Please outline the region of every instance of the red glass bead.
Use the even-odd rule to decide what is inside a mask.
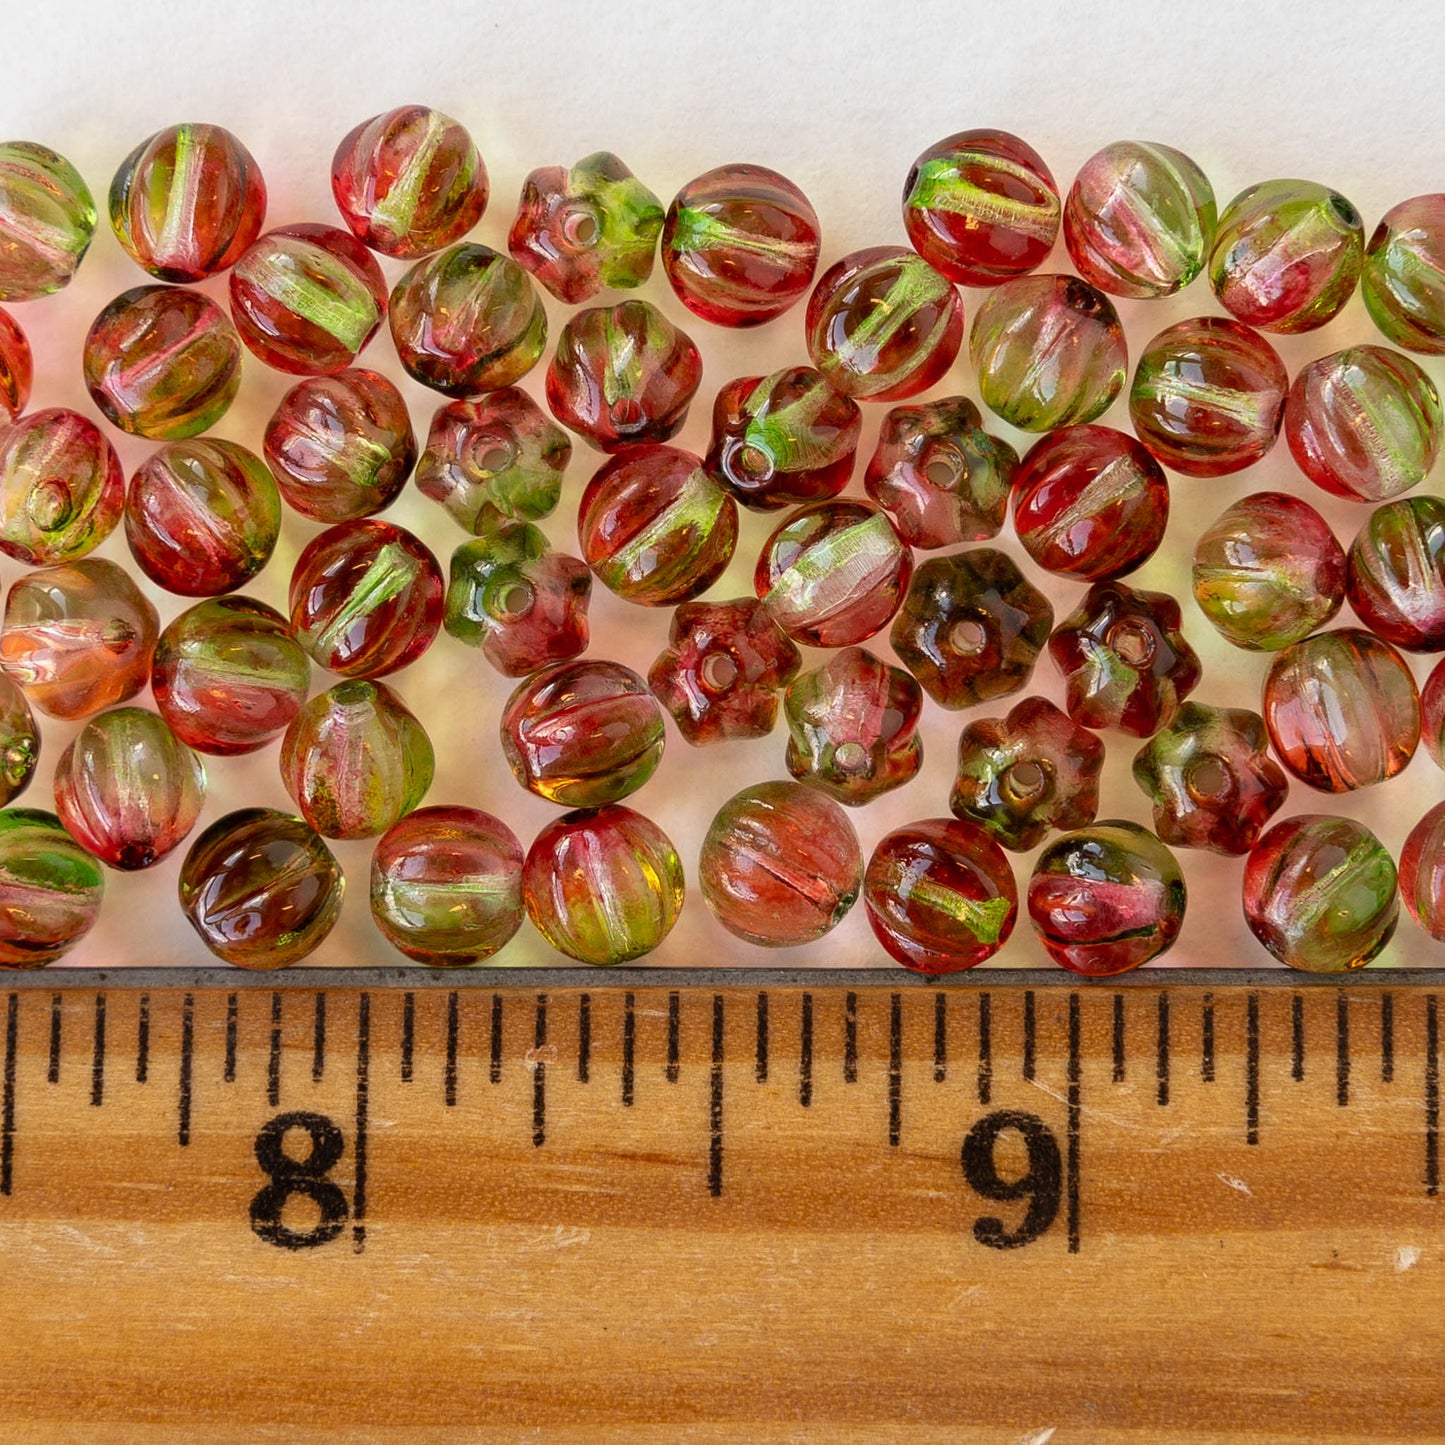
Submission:
[[[68,285],[90,246],[96,222],[94,201],[82,177],[65,158],[43,146],[31,142],[17,141],[0,144],[0,302],[27,301],[50,295]]]
[[[1408,834],[1400,856],[1398,875],[1399,892],[1412,918],[1435,941],[1445,941],[1445,801],[1427,810]]]
[[[1404,200],[1385,213],[1368,244],[1361,280],[1361,294],[1373,321],[1388,340],[1410,351],[1435,355],[1445,353],[1445,297],[1440,281],[1445,270],[1445,194],[1431,193]]]
[[[8,673],[0,670],[0,807],[7,806],[23,793],[28,786],[38,763],[41,749],[41,735],[24,692]]]
[[[31,808],[7,808],[0,812],[0,969],[35,969],[54,962],[86,935],[97,922],[102,902],[105,882],[102,868],[70,836],[53,813]]]
[[[1445,658],[1432,669],[1420,693],[1422,725],[1422,739],[1429,755],[1438,767],[1445,769]]]
[[[33,376],[33,356],[28,340],[19,325],[9,313],[0,308],[0,423],[16,420],[29,402]]]
[[[1348,596],[1354,612],[1377,637],[1406,650],[1431,652],[1445,650],[1445,502],[1432,494],[1396,500],[1375,509],[1351,545],[1348,562]]]

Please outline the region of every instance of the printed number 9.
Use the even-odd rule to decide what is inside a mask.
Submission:
[[[963,1174],[970,1187],[983,1198],[994,1201],[1029,1200],[1019,1228],[1009,1233],[1001,1219],[991,1215],[980,1217],[974,1222],[973,1233],[979,1243],[994,1249],[1012,1249],[1031,1243],[1048,1229],[1057,1215],[1062,1193],[1062,1167],[1058,1143],[1044,1122],[1032,1113],[1006,1110],[992,1113],[979,1120],[965,1138],[960,1155]],[[999,1137],[1007,1130],[1021,1134],[1027,1152],[1028,1168],[1018,1179],[1005,1179],[999,1175],[996,1158]]]

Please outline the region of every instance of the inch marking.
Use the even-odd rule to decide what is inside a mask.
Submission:
[[[888,1134],[890,1147],[896,1147],[900,1144],[901,1126],[902,1070],[902,1005],[900,993],[892,993],[890,1008],[890,1042],[888,1096]]]
[[[1115,993],[1113,997],[1112,1024],[1112,1083],[1122,1083],[1126,1076],[1126,1050],[1125,999],[1123,993]]]
[[[449,993],[448,1002],[444,1072],[444,1102],[446,1107],[455,1107],[457,1098],[458,1053],[460,1021],[458,992],[454,990]]]
[[[1291,1076],[1294,1081],[1304,1080],[1305,1040],[1303,998],[1296,992],[1292,997],[1291,1007],[1292,1029],[1292,1055]]]
[[[1344,1108],[1349,1103],[1350,1057],[1350,1034],[1346,995],[1340,992],[1337,996],[1336,1041],[1336,1104]]]
[[[273,991],[271,999],[271,1028],[267,1078],[267,1097],[271,1107],[279,1105],[280,1089],[282,1035],[282,1019],[283,1013],[282,996],[279,991]]]
[[[354,1159],[353,1228],[353,1253],[360,1254],[364,1251],[366,1232],[367,1139],[368,1135],[370,1052],[370,994],[363,990],[358,1001]]]
[[[499,993],[494,993],[492,998],[490,1028],[489,1082],[494,1085],[500,1083],[502,1068],[503,1018],[503,996]]]
[[[987,1106],[991,1100],[992,1063],[991,1058],[991,995],[984,991],[979,997],[979,1042],[977,1092],[980,1104]]]
[[[855,1083],[857,1079],[857,996],[855,992],[850,991],[845,994],[845,1020],[843,1070],[844,1083]]]
[[[104,1095],[104,1062],[106,1042],[106,1002],[104,993],[97,993],[95,1001],[95,1018],[92,1066],[91,1105],[97,1107],[102,1106]]]
[[[52,997],[51,1007],[47,1080],[51,1084],[59,1083],[62,1034],[62,996],[55,993]]]
[[[590,1071],[591,1031],[591,1002],[589,993],[582,993],[579,1000],[578,1027],[579,1042],[578,1047],[577,1072],[578,1082],[589,1083]]]
[[[802,1108],[810,1107],[812,1098],[813,1024],[812,994],[804,992],[801,997],[800,1049],[799,1064],[799,1101]]]
[[[227,1009],[223,1080],[228,1083],[234,1082],[236,1075],[237,1034],[238,1014],[238,994],[232,993],[228,995]]]
[[[18,1035],[18,994],[11,992],[8,998],[3,1073],[3,1097],[0,1101],[0,1195],[8,1196],[12,1193],[15,1123],[16,1058]]]
[[[1255,992],[1250,992],[1247,997],[1246,1028],[1246,1058],[1245,1071],[1246,1093],[1246,1142],[1250,1145],[1258,1145],[1259,1139],[1260,1077],[1259,995]]]
[[[318,990],[315,995],[314,1005],[315,1011],[314,1023],[313,1056],[311,1076],[313,1082],[320,1082],[324,1076],[326,1025],[326,993]]]
[[[545,1140],[546,1096],[545,1092],[546,1064],[542,1053],[547,1043],[547,995],[539,993],[536,998],[536,1008],[534,1038],[535,1053],[532,1061],[533,1081],[533,1125],[532,1140],[534,1147],[541,1147]]]
[[[1024,995],[1023,1006],[1023,1043],[1022,1076],[1025,1081],[1031,1082],[1035,1079],[1036,1059],[1036,1021],[1035,996],[1033,990],[1027,990]]]
[[[411,1083],[413,1078],[413,1062],[415,1031],[415,998],[413,992],[407,991],[403,997],[402,1024],[400,1046],[400,1075],[402,1083]]]
[[[1434,1198],[1439,1192],[1439,1078],[1437,996],[1432,994],[1426,996],[1425,1019],[1425,1175],[1426,1194]]]
[[[1387,1083],[1393,1082],[1394,1074],[1394,1055],[1393,1024],[1394,1014],[1392,993],[1386,992],[1381,995],[1381,1081]]]
[[[944,1082],[947,1075],[947,995],[940,990],[935,996],[934,1031],[934,1061],[933,1078],[935,1082]]]
[[[194,1000],[192,994],[188,993],[183,997],[182,1014],[182,1028],[178,1088],[178,1119],[177,1132],[178,1142],[181,1147],[187,1147],[190,1142],[193,1084]]]
[[[1161,991],[1158,997],[1157,1014],[1156,1078],[1157,1082],[1156,1102],[1160,1106],[1168,1106],[1170,1093],[1170,1020],[1168,994]]]
[[[680,996],[678,991],[672,990],[668,997],[667,1047],[665,1074],[666,1081],[673,1084],[678,1081],[680,1070]]]
[[[1078,1253],[1080,1248],[1080,1184],[1079,1180],[1081,1133],[1081,1039],[1081,1015],[1079,994],[1071,992],[1069,1000],[1068,1033],[1068,1095],[1066,1171],[1066,1217],[1068,1253]]]
[[[713,994],[712,1040],[709,1103],[709,1128],[710,1132],[708,1182],[710,1196],[720,1197],[722,1190],[723,1137],[724,1000],[722,994]]]
[[[758,1084],[766,1083],[768,1078],[769,1030],[769,995],[761,990],[757,995],[756,1016],[756,1052],[755,1077]]]
[[[1213,997],[1212,993],[1206,993],[1203,1000],[1201,1026],[1201,1078],[1203,1082],[1210,1083],[1215,1081],[1215,1021]]]
[[[147,1080],[149,1056],[150,1013],[150,999],[148,994],[141,994],[138,1007],[136,1077],[136,1083],[144,1084]]]
[[[635,996],[631,991],[624,994],[623,1031],[623,1045],[621,1079],[621,1101],[624,1107],[632,1107],[635,1095],[635,1043],[636,1039]]]

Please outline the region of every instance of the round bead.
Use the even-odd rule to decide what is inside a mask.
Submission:
[[[1085,161],[1068,195],[1062,215],[1065,244],[1081,277],[1110,294],[1140,299],[1171,295],[1186,286],[1202,271],[1213,240],[1216,221],[1216,200],[1209,182],[1195,162],[1179,151],[1163,145],[1124,141],[1108,145]]]
[[[1010,937],[1017,917],[1018,891],[1008,860],[996,842],[978,826],[950,819],[929,819],[892,831],[879,842],[868,864],[863,887],[864,903],[873,932],[886,951],[906,967],[931,976],[971,968],[997,953]]]
[[[169,126],[141,142],[119,166],[109,190],[109,217],[117,239],[136,264],[160,281],[195,283],[230,268],[261,232],[267,205],[267,190],[257,162],[234,134],[218,126],[191,123]]]
[[[683,907],[685,893],[684,868],[670,839],[655,823],[627,807],[614,806],[570,812],[543,827],[528,851],[523,872],[523,894],[529,918],[550,945],[580,962],[602,966],[622,963],[656,949],[671,931]]]
[[[0,968],[20,969],[39,968],[57,960],[89,932],[98,918],[104,890],[104,875],[99,863],[71,838],[54,814],[36,809],[8,808],[0,811]]]
[[[67,831],[91,853],[110,866],[124,871],[151,867],[178,846],[194,827],[205,799],[206,773],[200,758],[175,736],[162,717],[143,708],[123,707],[101,713],[86,723],[57,762],[54,781],[56,811]]]
[[[1357,616],[1377,637],[1406,650],[1431,652],[1445,650],[1445,501],[1431,494],[1394,501],[1375,509],[1351,545],[1348,561],[1348,598]]]
[[[1076,973],[1094,977],[1110,976],[1131,970],[1163,954],[1174,944],[1183,922],[1188,895],[1183,874],[1172,852],[1146,828],[1115,818],[1061,836],[1046,847],[1036,862],[1027,887],[1027,907],[1036,935],[1054,961]]]
[[[123,292],[99,314],[86,336],[83,353],[84,378],[92,399],[107,419],[123,431],[161,441],[193,437],[214,425],[228,411],[240,385],[242,348],[236,330],[220,307],[200,292],[182,287],[150,285]]]
[[[1398,878],[1400,895],[1415,922],[1436,941],[1445,941],[1445,801],[1434,805],[1422,816],[1408,834],[1400,856]]]
[[[730,933],[761,947],[786,947],[808,943],[825,935],[841,922],[860,894],[863,877],[863,857],[857,836],[842,807],[814,788],[795,782],[766,782],[743,789],[721,807],[708,828],[699,859],[699,883],[710,910]]]
[[[434,966],[467,965],[487,958],[504,946],[519,929],[523,916],[522,886],[523,852],[516,836],[500,819],[476,809],[454,806],[420,808],[392,825],[376,845],[370,870],[370,906],[374,923],[390,943],[410,959]]]
[[[1430,756],[1437,766],[1445,770],[1445,658],[1433,668],[1421,692],[1422,740]]]
[[[6,673],[0,671],[0,807],[7,805],[23,793],[30,781],[38,762],[41,746],[41,736],[24,693],[18,684]]]
[[[33,378],[33,356],[28,340],[20,326],[8,312],[0,308],[0,424],[17,419],[29,402]]]
[[[95,201],[80,175],[65,158],[41,145],[21,141],[0,143],[0,303],[32,300],[54,293],[68,284],[90,245],[96,222]]]
[[[720,326],[741,327],[760,325],[783,313],[803,296],[814,276],[821,243],[818,216],[802,191],[788,179],[760,165],[730,164],[705,173],[683,187],[668,208],[660,240],[664,272],[678,297],[691,312]]]
[[[1378,329],[1393,343],[1412,351],[1436,355],[1445,353],[1445,194],[1433,193],[1405,200],[1386,212],[1368,244],[1360,283],[1363,300]]]
[[[1397,873],[1389,853],[1369,829],[1351,818],[1307,814],[1291,817],[1269,829],[1248,856],[1243,877],[1244,916],[1251,931],[1275,958],[1292,968],[1313,973],[1340,973],[1363,967],[1381,952],[1394,932],[1398,917]]]
[[[284,732],[306,701],[310,679],[310,663],[282,615],[266,605],[243,595],[203,601],[182,613],[165,628],[155,649],[151,680],[156,706],[177,737],[197,751],[219,755],[248,754]]]
[[[1263,457],[1273,445],[1281,424],[1288,379],[1283,363],[1268,342],[1247,327],[1226,319],[1210,317],[1180,321],[1154,337],[1138,360],[1129,400],[1131,421],[1140,440],[1163,465],[1192,476],[1220,476],[1240,470]]]
[[[249,808],[227,814],[203,832],[190,847],[180,872],[178,891],[182,910],[204,945],[223,961],[243,968],[267,970],[286,967],[307,956],[323,942],[339,918],[345,885],[343,871],[321,838],[302,819],[266,808]]]
[[[921,255],[952,281],[971,286],[991,286],[1037,268],[1053,246],[1060,222],[1060,201],[1054,179],[1040,156],[1022,140],[1004,131],[983,129],[960,132],[933,145],[914,161],[903,187],[903,218],[910,242]]]

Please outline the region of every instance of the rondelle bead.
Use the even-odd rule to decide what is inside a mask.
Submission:
[[[1361,968],[1378,955],[1391,938],[1398,920],[1397,873],[1389,853],[1369,829],[1353,819],[1315,814],[1293,816],[1269,828],[1248,856],[1243,875],[1244,916],[1251,931],[1276,959],[1294,969],[1314,973],[1339,973]]]
[[[1061,206],[1054,179],[1040,156],[1021,139],[1004,131],[980,129],[961,132],[934,144],[914,161],[903,186],[903,217],[909,240],[922,256],[952,281],[971,286],[991,286],[1034,269],[1044,260],[1057,238]]]
[[[277,485],[264,462],[244,447],[226,440],[202,438],[170,443],[151,455],[133,474],[125,498],[125,533],[133,559],[149,579],[167,590],[185,596],[214,596],[237,589],[258,573],[270,559],[280,534],[281,506]]]
[[[0,968],[24,969],[44,967],[62,956],[91,930],[98,918],[104,891],[104,875],[100,864],[71,837],[54,814],[37,809],[7,808],[0,810]]]
[[[730,933],[760,947],[787,947],[812,942],[832,930],[855,904],[863,883],[863,857],[857,836],[842,807],[817,789],[799,783],[775,781],[753,785],[734,795],[718,810],[707,831],[699,857],[699,884],[710,910]]]
[[[513,385],[537,364],[547,339],[547,316],[526,272],[513,261],[478,243],[459,243],[421,261],[404,274],[392,291],[387,315],[400,363],[414,380],[444,394],[463,399]]]
[[[480,220],[489,198],[488,175],[470,134],[459,122],[433,109],[415,104],[396,108],[358,124],[339,144],[331,162],[331,188],[339,211],[354,236],[375,251],[403,260],[419,257],[462,238]]]
[[[119,520],[124,501],[124,480],[118,457],[97,426],[79,413],[58,407],[29,414],[0,429],[0,551],[28,565],[48,565],[75,560],[89,553],[111,533]]]
[[[32,778],[41,751],[41,736],[23,689],[6,673],[0,670],[0,807],[7,805],[23,793]]]
[[[1273,446],[1281,424],[1288,380],[1284,364],[1266,340],[1238,322],[1214,316],[1177,322],[1150,340],[1138,361],[1129,397],[1130,416],[1137,436],[1163,465],[1192,476],[1218,476],[1235,472],[1259,460]]]
[[[1386,212],[1367,246],[1360,283],[1362,298],[1377,327],[1388,340],[1408,350],[1429,354],[1445,354],[1445,194],[1433,193],[1405,200]]]
[[[1123,973],[1159,957],[1174,944],[1184,920],[1187,898],[1185,880],[1176,858],[1154,834],[1132,822],[1112,818],[1066,834],[1049,844],[1036,861],[1027,888],[1028,915],[1037,937],[1055,962],[1076,973],[1097,978]]]
[[[549,945],[584,963],[601,966],[620,964],[658,948],[675,924],[684,904],[685,884],[683,866],[671,841],[655,823],[629,808],[616,805],[567,813],[543,827],[528,850],[523,871],[523,894],[528,915]]]
[[[1312,361],[1301,369],[1289,391],[1284,412],[1284,431],[1291,452],[1306,477],[1328,492],[1353,500],[1376,502],[1390,499],[1418,485],[1433,469],[1439,453],[1442,425],[1441,402],[1433,381],[1414,361],[1385,347],[1356,346]]]
[[[969,335],[969,350],[984,403],[1009,424],[1035,433],[1092,421],[1109,408],[1122,389],[1127,375],[1127,345],[1117,313],[1108,298],[1087,283],[1071,276],[1023,276],[998,285],[976,311]]]
[[[1407,835],[1400,857],[1398,871],[1399,892],[1412,918],[1433,939],[1445,942],[1445,801],[1428,809]]]
[[[566,807],[592,808],[619,801],[647,783],[661,759],[665,741],[663,714],[645,681],[629,668],[611,661],[589,659],[551,665],[518,685],[503,708],[500,731],[503,753],[517,781],[530,792]]]
[[[1445,650],[1445,501],[1431,494],[1396,500],[1375,509],[1352,543],[1348,558],[1347,592],[1351,606],[1364,625],[1379,638],[1405,650],[1433,652]]]
[[[402,395],[387,378],[374,371],[350,368],[330,376],[305,378],[285,394],[271,417],[264,436],[264,455],[285,503],[310,520],[331,524],[367,517],[387,509],[399,495],[417,459],[417,443]]]
[[[1360,215],[1346,198],[1326,186],[1302,180],[1275,180],[1252,186],[1235,197],[1220,215],[1209,262],[1209,281],[1219,302],[1239,320],[1265,330],[1290,334],[1312,330],[1331,320],[1347,302],[1359,278],[1363,261],[1364,239]]]
[[[860,400],[895,401],[909,398],[935,384],[955,361],[963,336],[964,308],[952,283],[916,254],[898,247],[874,247],[850,253],[828,270],[812,290],[805,317],[806,339],[812,363],[836,390]]]
[[[430,787],[434,771],[434,749],[421,723],[389,687],[377,681],[348,680],[311,699],[289,724],[282,740],[280,764],[281,780],[307,822],[325,837],[346,839],[376,836],[417,807]]]
[[[1421,733],[1420,703],[1411,670],[1391,646],[1359,628],[1344,628],[1314,635],[1283,650],[1274,659],[1264,685],[1264,715],[1275,751],[1289,771],[1313,788],[1338,794],[1384,781],[1404,768],[1415,752]]]
[[[508,248],[512,257],[561,302],[574,305],[590,300],[601,288],[630,288],[642,285],[650,276],[665,213],[660,201],[614,153],[602,151],[588,156],[570,168],[551,166],[533,170],[523,183],[517,214],[509,233]]]
[[[187,123],[165,127],[140,143],[120,165],[111,183],[108,200],[110,222],[118,241],[135,263],[159,281],[195,283],[230,268],[261,232],[267,207],[267,190],[257,161],[237,137],[218,125]]]
[[[24,410],[30,399],[33,376],[33,356],[27,337],[19,325],[9,313],[0,308],[0,424],[15,420]]]
[[[237,331],[220,307],[197,290],[150,284],[123,293],[104,308],[91,326],[83,347],[83,373],[90,395],[105,417],[123,431],[158,440],[177,440],[195,436],[218,422],[232,404],[240,384],[242,348]]]
[[[1347,567],[1345,553],[1324,519],[1306,501],[1281,492],[1258,492],[1232,503],[1200,536],[1195,547],[1192,574],[1194,596],[1202,612],[1221,635],[1237,647],[1260,651],[1277,651],[1322,627],[1336,615],[1344,599]]]
[[[894,830],[881,839],[870,858],[864,878],[863,896],[869,923],[877,940],[896,961],[917,972],[934,975],[972,968],[998,952],[1010,937],[1017,917],[1018,897],[1012,870],[1002,850],[980,827],[952,819],[928,819]]]
[[[298,556],[291,577],[289,595],[292,628],[303,649],[321,667],[347,677],[381,677],[405,667],[427,651],[442,624],[445,588],[439,564],[424,544],[409,531],[378,519],[366,519],[337,525],[314,537]]]
[[[307,700],[310,678],[310,663],[281,613],[250,597],[234,596],[203,601],[182,613],[165,628],[155,648],[151,679],[156,706],[178,738],[199,751],[222,756],[252,752],[283,733]]]
[[[484,811],[458,806],[433,806],[419,809],[394,823],[377,843],[371,862],[369,899],[373,922],[388,941],[411,960],[434,966],[460,966],[490,958],[516,934],[524,915],[522,895],[523,852],[517,837],[505,823]]]
[[[1215,195],[1204,173],[1188,156],[1168,146],[1123,140],[1104,147],[1083,164],[1066,199],[1062,215],[1065,244],[1080,275],[1094,286],[1112,294],[1139,299],[1171,295],[1190,283],[1202,270],[1212,244],[1217,216]]]
[[[661,256],[666,277],[684,306],[707,321],[730,327],[756,326],[779,316],[801,298],[814,277],[820,246],[820,227],[815,211],[800,188],[773,170],[757,165],[729,164],[707,172],[682,187],[668,208],[661,237]]]
[[[266,970],[288,967],[309,955],[325,940],[340,916],[345,884],[342,869],[321,838],[302,819],[266,808],[248,808],[229,813],[207,828],[190,847],[180,872],[178,891],[182,911],[204,945],[223,961],[243,968]]]
[[[0,142],[0,303],[32,300],[54,293],[68,284],[91,243],[96,223],[94,199],[80,175],[65,158],[43,146],[26,141]]]
[[[1038,441],[1026,454],[1014,476],[1012,488],[1014,523],[1018,538],[1035,563],[1048,571],[1087,581],[1118,577],[1136,569],[1155,554],[1163,538],[1169,514],[1169,486],[1160,466],[1139,442],[1125,433],[1100,425],[1065,426]]]
[[[123,871],[148,868],[172,852],[193,829],[205,800],[206,774],[201,759],[174,734],[160,715],[142,708],[123,707],[100,713],[84,725],[56,764],[54,783],[56,811],[67,831],[100,861]]]

